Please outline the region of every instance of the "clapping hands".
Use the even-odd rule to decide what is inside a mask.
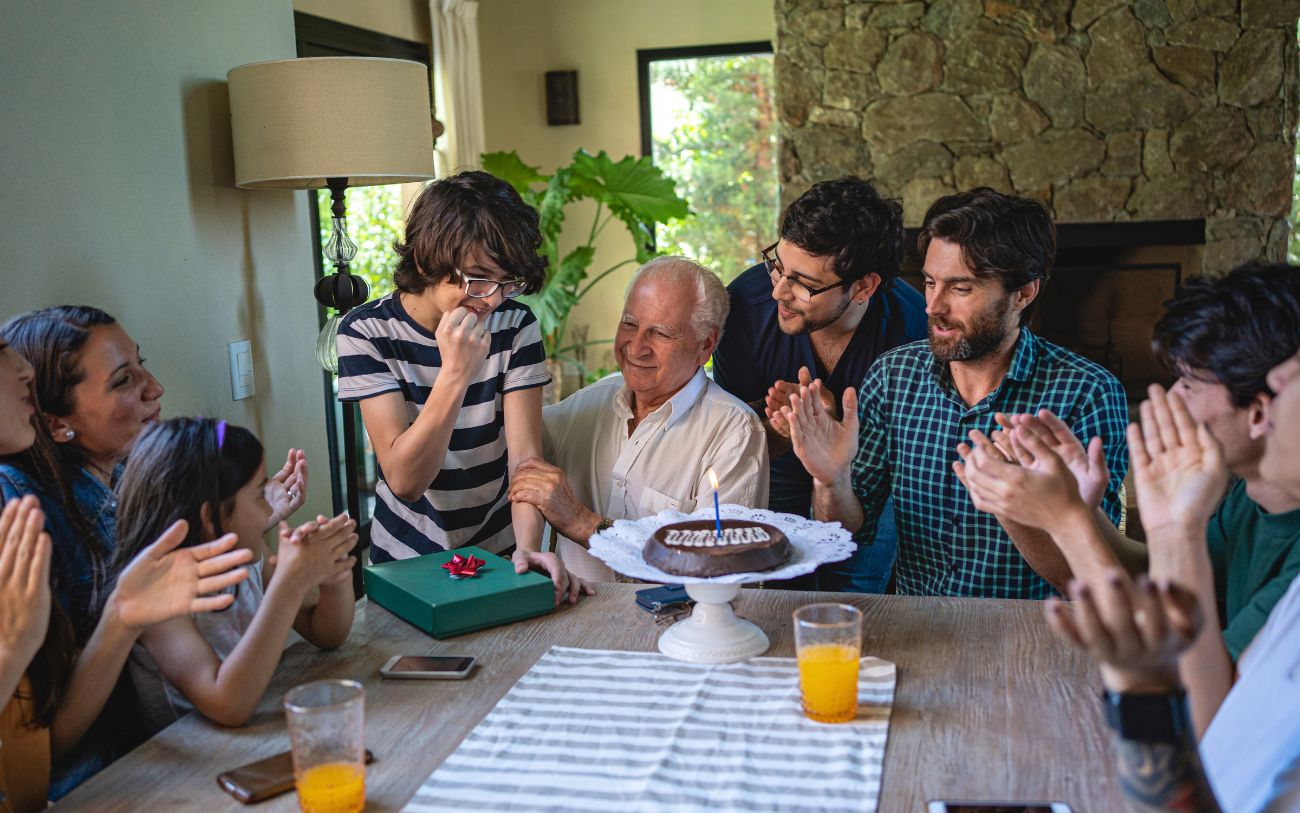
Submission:
[[[1224,492],[1227,482],[1227,472],[1223,459],[1221,446],[1204,424],[1195,424],[1183,400],[1175,393],[1167,394],[1159,385],[1152,385],[1148,391],[1151,398],[1140,405],[1141,424],[1129,424],[1127,435],[1142,523],[1153,545],[1153,555],[1160,540],[1170,535],[1196,534],[1204,529]]]
[[[291,448],[288,452],[285,464],[280,471],[268,480],[265,489],[265,498],[273,510],[266,527],[268,531],[286,520],[302,506],[306,499],[308,476],[306,456],[304,450]]]
[[[819,379],[807,384],[800,384],[797,393],[790,393],[788,404],[782,407],[781,414],[789,426],[793,448],[798,459],[817,482],[826,485],[831,484],[846,471],[857,453],[859,441],[859,423],[856,391],[851,387],[845,389],[842,401],[843,420],[837,420],[827,406],[829,395]]]
[[[765,414],[772,429],[779,435],[788,439],[791,435],[789,422],[784,413],[784,409],[790,405],[792,396],[798,396],[800,386],[807,387],[814,382],[808,369],[805,365],[799,369],[796,382],[776,381],[769,389],[765,398]],[[820,387],[820,395],[824,410],[833,416],[835,411],[835,404],[830,392]]]
[[[1179,685],[1177,659],[1195,640],[1204,621],[1196,597],[1185,589],[1167,582],[1157,585],[1142,576],[1134,583],[1123,571],[1114,568],[1097,584],[1071,583],[1069,590],[1072,607],[1056,599],[1049,599],[1044,608],[1052,631],[1064,642],[1087,652],[1098,662],[1107,688],[1117,692],[1156,693],[1168,692]]]
[[[232,533],[205,544],[177,549],[188,533],[188,522],[181,519],[171,526],[153,543],[140,552],[118,575],[116,585],[109,598],[105,612],[113,611],[124,626],[137,630],[186,614],[215,611],[230,606],[234,599],[232,594],[210,595],[241,582],[247,578],[247,571],[243,566],[252,560],[252,552],[246,549],[234,549],[239,537]]]
[[[36,498],[31,495],[7,502],[0,516],[0,657],[7,663],[18,664],[23,671],[36,654],[45,638],[51,611],[51,593],[49,583],[51,539],[44,531],[44,515]]]
[[[358,540],[355,521],[345,513],[331,518],[320,516],[291,530],[286,523],[280,523],[278,552],[271,560],[276,566],[275,577],[291,580],[303,589],[334,586],[349,581],[357,557],[349,555]]]

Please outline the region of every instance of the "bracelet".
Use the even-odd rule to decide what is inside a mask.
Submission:
[[[1171,692],[1158,694],[1120,693],[1107,690],[1102,692],[1106,721],[1122,739],[1151,743],[1173,743],[1181,741],[1188,733],[1188,718],[1185,692],[1180,688]]]

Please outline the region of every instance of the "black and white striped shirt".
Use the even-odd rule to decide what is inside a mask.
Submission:
[[[488,317],[491,340],[490,354],[462,401],[442,468],[420,499],[411,503],[394,495],[379,471],[370,560],[379,563],[473,544],[495,553],[513,545],[503,415],[503,396],[506,392],[545,385],[549,380],[538,322],[527,306],[507,300]],[[357,401],[390,392],[400,392],[406,402],[409,421],[413,422],[426,401],[442,364],[435,336],[415,322],[406,312],[396,292],[351,311],[340,324],[337,337],[339,361],[338,393],[340,400]]]

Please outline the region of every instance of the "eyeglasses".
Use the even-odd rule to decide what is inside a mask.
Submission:
[[[502,282],[486,278],[471,277],[462,275],[464,292],[471,298],[487,298],[496,293],[499,288],[503,289],[503,298],[512,299],[522,294],[526,282],[519,279],[514,279]]]
[[[808,302],[815,296],[845,285],[850,281],[842,281],[820,288],[812,289],[803,283],[791,278],[783,272],[783,268],[778,257],[771,256],[779,243],[778,241],[760,252],[769,274],[774,289],[783,281],[788,285],[795,298],[803,302]]]

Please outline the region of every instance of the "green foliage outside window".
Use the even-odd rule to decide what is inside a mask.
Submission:
[[[653,148],[654,163],[677,182],[679,190],[689,202],[694,216],[659,226],[658,249],[694,258],[728,281],[759,260],[759,252],[776,239],[779,212],[776,123],[773,89],[773,63],[771,54],[744,55],[656,61],[651,66],[653,116],[669,125],[655,128]]]
[[[359,248],[349,267],[350,272],[364,278],[370,287],[369,298],[374,299],[393,291],[392,272],[397,257],[391,246],[403,236],[403,212],[400,185],[348,188],[346,197],[348,234]],[[331,220],[329,190],[317,190],[317,199],[320,228],[319,240],[323,246],[329,235]],[[324,273],[332,273],[332,268],[326,267]]]

